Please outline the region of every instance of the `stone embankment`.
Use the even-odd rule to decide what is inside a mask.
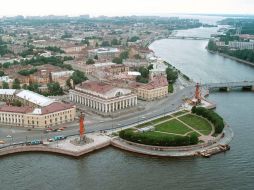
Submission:
[[[42,152],[60,154],[75,157],[79,157],[86,154],[100,149],[111,145],[117,148],[128,151],[136,153],[154,156],[165,157],[177,157],[198,156],[202,156],[200,153],[214,149],[212,148],[228,145],[231,141],[233,137],[233,131],[229,127],[225,127],[225,128],[222,134],[218,136],[212,141],[205,143],[197,145],[190,146],[172,147],[167,147],[151,146],[139,144],[123,140],[118,137],[109,138],[109,136],[99,133],[86,135],[93,140],[93,142],[83,145],[78,146],[71,143],[71,139],[72,140],[79,137],[72,137],[62,141],[60,141],[46,145],[23,145],[11,146],[4,148],[0,149],[0,156],[18,153],[27,152]]]

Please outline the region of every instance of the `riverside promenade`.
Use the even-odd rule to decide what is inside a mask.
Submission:
[[[49,143],[45,145],[23,145],[11,146],[4,148],[0,150],[0,156],[2,156],[16,153],[29,152],[40,152],[53,153],[65,155],[74,157],[78,157],[97,150],[108,146],[111,144],[111,138],[106,135],[98,133],[94,133],[96,134],[90,134],[86,135],[87,138],[92,139],[92,142],[82,145],[75,145],[71,142],[76,138],[80,138],[77,136],[73,136],[61,141],[56,141],[52,143]]]
[[[74,157],[79,157],[97,150],[107,147],[111,145],[114,147],[124,150],[136,153],[148,155],[152,156],[165,157],[181,157],[196,156],[198,152],[204,151],[221,145],[228,145],[232,140],[234,135],[232,130],[228,127],[225,127],[223,131],[223,135],[217,136],[214,140],[207,143],[200,144],[191,146],[169,147],[151,146],[139,144],[123,140],[118,137],[111,137],[105,134],[99,133],[89,134],[86,136],[94,141],[84,145],[75,145],[70,142],[79,136],[70,137],[65,140],[47,144],[48,145],[23,145],[11,146],[0,150],[0,156],[8,155],[17,153],[28,152],[42,152],[59,154]]]

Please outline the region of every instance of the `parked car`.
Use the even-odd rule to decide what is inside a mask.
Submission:
[[[55,140],[51,138],[46,139],[49,141],[47,142],[53,142]]]
[[[5,141],[1,140],[0,139],[0,144],[5,144]]]
[[[43,143],[43,141],[39,140],[32,140],[32,141],[25,143],[28,145],[38,145]]]
[[[61,136],[55,136],[52,138],[56,141],[61,140],[63,140],[67,137]]]

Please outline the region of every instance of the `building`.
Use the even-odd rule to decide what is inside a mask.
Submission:
[[[93,49],[88,51],[88,57],[92,59],[96,56],[98,56],[98,60],[100,61],[107,60],[111,60],[115,57],[118,57],[120,54],[120,52],[118,48],[100,48],[96,49]]]
[[[234,49],[238,49],[242,50],[247,49],[254,50],[254,42],[244,42],[234,41],[230,41],[229,44],[229,48]]]
[[[51,127],[73,121],[75,118],[76,113],[76,109],[75,105],[71,104],[62,103],[27,90],[4,89],[0,89],[0,99],[8,103],[0,107],[0,123],[2,124],[18,126],[26,127],[39,128],[46,128]],[[22,102],[22,106],[18,107],[19,106],[12,106],[11,104],[14,100]]]
[[[122,73],[129,72],[129,67],[122,64],[117,64],[119,65],[112,65],[109,67],[105,69],[105,71],[113,75],[116,75]]]
[[[131,84],[130,85],[130,86],[137,95],[139,99],[147,101],[151,101],[163,98],[167,96],[168,94],[168,84],[167,79],[166,77],[162,75],[163,76],[156,76],[147,84],[146,84],[135,82]]]
[[[76,86],[74,90],[70,90],[70,100],[76,103],[82,104],[93,109],[94,110],[101,113],[108,114],[121,110],[128,108],[133,107],[137,105],[137,95],[134,94],[128,89],[113,87],[112,85],[101,82],[91,81],[86,81],[81,84]]]

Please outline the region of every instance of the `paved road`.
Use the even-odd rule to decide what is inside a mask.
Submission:
[[[131,114],[116,118],[111,119],[107,119],[102,122],[96,118],[96,120],[91,123],[86,123],[86,132],[89,132],[116,128],[120,128],[131,124],[138,123],[147,119],[177,110],[183,103],[183,98],[193,96],[194,88],[193,86],[189,86],[170,95],[166,98],[159,101],[149,102],[147,104],[146,109]],[[43,133],[43,131],[27,131],[26,129],[22,129],[13,127],[12,128],[0,127],[0,140],[4,140],[8,143],[15,143],[28,140],[41,139],[50,138],[57,135],[66,135],[77,134],[79,129],[78,128],[78,123],[70,124],[66,130],[61,132],[57,132]],[[11,135],[13,138],[7,138],[6,135]],[[92,117],[88,119],[93,119]]]

